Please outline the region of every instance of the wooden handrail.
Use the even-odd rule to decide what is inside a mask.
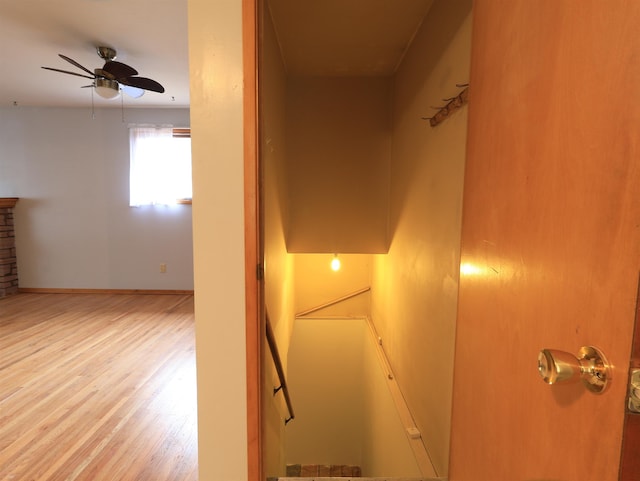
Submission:
[[[266,317],[266,337],[278,376],[280,384],[279,387],[274,388],[273,392],[274,396],[282,389],[289,415],[285,420],[285,426],[290,421],[294,419],[295,417],[283,368],[276,342],[271,325],[269,317],[267,312]]]
[[[409,443],[414,455],[417,464],[423,476],[429,479],[436,479],[433,477],[438,476],[424,441],[415,423],[414,418],[407,404],[403,394],[393,372],[382,343],[382,339],[378,334],[371,318],[367,317],[366,321],[368,325],[371,338],[375,345],[375,349],[376,353],[386,377],[387,385],[400,420],[407,434]]]
[[[295,316],[297,318],[302,317],[322,309],[326,308],[362,294],[370,291],[371,287],[366,287],[361,289],[324,303],[309,309],[296,313]]]

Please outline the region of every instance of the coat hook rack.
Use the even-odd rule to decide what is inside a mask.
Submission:
[[[469,89],[469,83],[463,84],[456,84],[456,88],[463,88],[463,90],[456,96],[448,98],[444,98],[442,102],[448,102],[443,107],[430,107],[437,111],[432,117],[422,117],[422,120],[429,120],[431,127],[434,127],[443,122],[448,117],[467,103],[469,95],[468,91]]]

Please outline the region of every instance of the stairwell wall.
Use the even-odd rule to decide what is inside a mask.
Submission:
[[[390,220],[391,243],[388,255],[376,255],[373,267],[372,298],[372,318],[382,339],[393,370],[424,441],[438,475],[446,476],[448,468],[455,326],[456,322],[463,178],[465,158],[467,107],[461,109],[435,128],[420,118],[434,114],[430,106],[445,105],[443,98],[456,96],[460,90],[455,84],[467,82],[469,74],[471,35],[471,1],[436,1],[395,76],[393,120],[393,145],[391,169]]]
[[[285,114],[286,73],[281,60],[274,30],[267,11],[264,23],[262,49],[261,88],[264,95],[260,95],[261,150],[264,221],[264,300],[285,372],[288,366],[288,352],[294,317],[294,256],[286,251],[285,234],[288,224],[289,203],[287,197],[287,172],[285,166],[286,155]],[[263,338],[262,358],[263,372],[263,470],[267,476],[284,475],[284,441],[285,429],[284,420],[289,417],[282,393],[271,397],[272,390],[280,384],[268,346]]]

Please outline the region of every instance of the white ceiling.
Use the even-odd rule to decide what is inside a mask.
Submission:
[[[89,79],[41,69],[45,66],[79,73],[83,72],[57,55],[64,54],[91,70],[104,65],[94,49],[98,46],[109,46],[118,50],[117,60],[136,68],[140,76],[152,78],[164,85],[165,93],[147,92],[139,100],[123,95],[124,106],[177,108],[189,106],[187,19],[187,0],[0,0],[0,106],[18,106],[85,107],[92,104],[91,89],[81,87],[90,83]],[[390,75],[396,67],[434,0],[268,0],[288,72],[293,75]],[[120,107],[120,100],[105,100],[93,94],[96,107]]]
[[[40,69],[44,66],[84,73],[57,55],[64,54],[91,70],[102,66],[104,62],[97,54],[95,49],[99,44],[117,49],[117,60],[135,68],[141,76],[154,79],[164,85],[165,93],[147,92],[140,99],[133,99],[125,95],[123,99],[125,106],[154,107],[189,107],[189,97],[187,25],[187,0],[0,0],[0,106],[10,106],[15,102],[23,106],[70,106],[85,107],[91,104],[91,89],[80,87],[90,83],[90,79]],[[107,101],[94,94],[95,105],[121,107],[120,99]]]

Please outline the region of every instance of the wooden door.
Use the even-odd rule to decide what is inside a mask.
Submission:
[[[469,116],[468,159],[465,181],[459,311],[456,347],[450,481],[540,481],[617,481],[640,257],[640,1],[588,0],[477,0],[475,4]],[[544,385],[536,369],[539,349],[554,348],[576,353],[582,345],[596,345],[610,358],[614,379],[607,391],[599,395],[588,392],[581,384]]]

